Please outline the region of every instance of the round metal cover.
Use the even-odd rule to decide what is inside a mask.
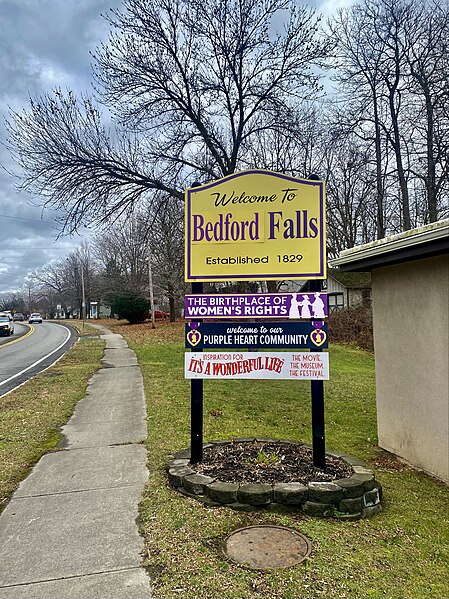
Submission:
[[[301,563],[311,552],[311,543],[307,538],[292,528],[272,525],[256,525],[239,529],[230,534],[225,541],[224,552],[230,559],[241,565],[255,569],[269,569],[289,567]]]

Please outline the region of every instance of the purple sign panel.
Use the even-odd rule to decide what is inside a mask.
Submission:
[[[327,294],[321,292],[309,293],[295,292],[293,293],[228,294],[201,294],[195,295],[191,294],[185,296],[185,318],[189,319],[202,318],[200,319],[261,318],[320,319],[328,317],[328,309]]]
[[[242,323],[236,322],[197,322],[193,321],[185,325],[185,347],[192,349],[245,348],[272,349],[276,348],[283,349],[328,348],[327,335],[328,324],[323,321],[304,321],[300,322],[285,320],[278,322],[246,322]]]

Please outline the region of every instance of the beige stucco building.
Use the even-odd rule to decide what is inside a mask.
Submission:
[[[331,264],[345,271],[371,271],[374,340],[376,375],[376,394],[379,446],[403,458],[415,466],[449,483],[449,365],[448,341],[449,333],[449,219],[426,226],[345,251]]]

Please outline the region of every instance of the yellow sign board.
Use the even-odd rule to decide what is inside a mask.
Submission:
[[[186,281],[276,280],[289,279],[326,279],[325,190],[324,181],[298,179],[286,175],[264,170],[250,170],[235,173],[217,181],[186,190],[185,207],[185,249]]]

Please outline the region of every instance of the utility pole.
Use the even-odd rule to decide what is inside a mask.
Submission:
[[[152,275],[151,254],[149,245],[148,248],[148,269],[149,285],[150,303],[151,315],[152,329],[156,328],[155,324],[154,305],[153,281]]]
[[[86,309],[85,292],[84,271],[82,263],[81,264],[81,273],[82,293],[82,311],[83,327],[84,329],[84,324],[86,316]]]

